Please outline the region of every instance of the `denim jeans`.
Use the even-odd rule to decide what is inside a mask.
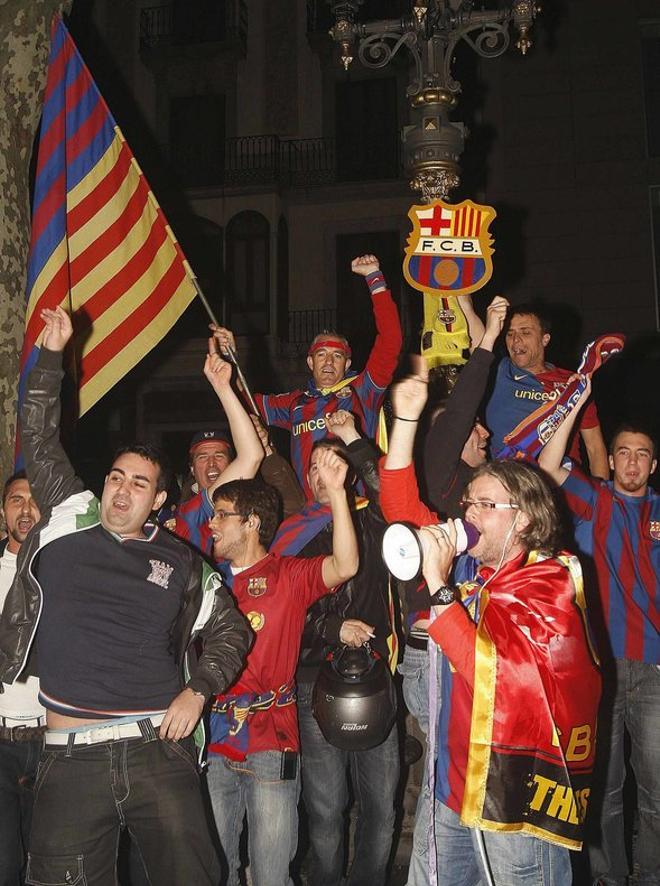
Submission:
[[[42,739],[14,742],[0,740],[0,886],[19,886],[23,881],[23,874],[26,860],[32,810],[33,794],[33,784],[42,747]]]
[[[265,751],[248,755],[246,761],[236,762],[219,755],[209,755],[207,783],[219,839],[226,858],[228,870],[227,886],[238,886],[240,865],[239,844],[244,817],[247,812],[248,848],[252,886],[289,886],[292,882],[288,869],[297,849],[298,823],[297,803],[300,791],[300,775],[299,766],[295,779],[281,779],[282,752],[276,751]]]
[[[406,645],[403,660],[398,669],[402,676],[402,692],[407,709],[414,716],[423,732],[428,734],[429,716],[429,652]],[[432,807],[430,790],[427,777],[427,757],[425,753],[423,772],[423,781],[418,798],[413,836],[413,842],[408,871],[407,886],[429,886],[429,858],[428,853],[429,823]],[[439,713],[441,702],[441,656],[438,650],[437,701],[437,710]]]
[[[303,798],[308,818],[312,858],[311,870],[315,886],[338,886],[342,876],[344,861],[345,816],[349,801],[347,770],[349,766],[354,795],[358,806],[353,859],[346,886],[382,886],[385,882],[392,841],[395,818],[395,793],[398,785],[400,764],[398,735],[395,724],[384,742],[376,747],[362,751],[348,752],[335,747],[325,740],[311,710],[313,684],[305,683],[298,687],[298,704],[302,754]]]
[[[118,740],[90,745],[78,745],[71,749],[46,747],[42,755],[35,784],[35,797],[26,883],[36,886],[43,884],[68,884],[72,886],[115,886],[118,842],[121,828],[127,827],[139,850],[150,882],[156,886],[181,886],[185,884],[217,886],[220,868],[206,820],[192,739],[179,743],[144,737]]]
[[[426,775],[427,757],[425,753],[424,760],[424,775],[417,802],[413,834],[412,847],[408,870],[407,886],[429,886],[429,855],[428,850],[430,817],[432,808],[430,788]]]
[[[427,650],[418,649],[406,644],[402,661],[397,670],[402,676],[402,691],[406,708],[417,721],[422,731],[428,734],[429,700],[429,654]]]
[[[624,737],[626,728],[630,736],[630,760],[637,786],[639,829],[636,844],[636,861],[639,865],[638,886],[660,886],[660,666],[625,659],[618,659],[603,671],[603,691],[599,717],[594,786],[591,793],[587,824],[588,851],[592,876],[615,886],[624,883],[629,872],[624,837],[623,787],[625,778]]]
[[[569,850],[537,838],[520,834],[476,830],[462,825],[458,815],[443,804],[435,801],[435,815],[438,886],[487,886],[488,880],[479,846],[479,836],[483,836],[483,846],[493,886],[570,886],[572,879]]]

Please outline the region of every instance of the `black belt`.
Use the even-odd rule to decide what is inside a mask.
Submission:
[[[409,634],[406,640],[406,645],[418,650],[426,651],[428,647],[428,641],[427,637],[423,637],[418,634]]]
[[[10,727],[0,726],[0,740],[4,741],[13,742],[31,741],[42,738],[46,730],[46,725],[33,727],[17,726]]]

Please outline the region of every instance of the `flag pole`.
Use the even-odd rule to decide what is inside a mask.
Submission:
[[[226,355],[234,366],[236,370],[238,380],[253,412],[256,416],[260,416],[260,412],[252,394],[239,364],[236,352],[229,345],[225,345],[225,351]],[[196,277],[187,262],[185,263],[190,270],[190,276],[197,294],[213,325],[217,327],[220,326],[211,307],[198,282]]]

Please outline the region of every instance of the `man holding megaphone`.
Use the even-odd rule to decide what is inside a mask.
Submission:
[[[587,639],[581,575],[577,559],[557,550],[558,517],[550,489],[536,468],[522,462],[504,461],[479,466],[463,496],[464,514],[480,534],[467,550],[471,560],[460,564],[473,570],[472,579],[453,586],[450,574],[456,557],[456,531],[452,521],[439,528],[437,516],[419,501],[413,462],[403,463],[399,438],[409,436],[408,424],[419,416],[427,395],[423,371],[401,383],[393,393],[395,418],[389,455],[381,473],[381,499],[385,517],[425,527],[421,534],[423,571],[431,597],[431,623],[427,632],[442,652],[442,701],[437,722],[438,746],[428,748],[435,761],[435,845],[430,847],[429,867],[437,872],[438,886],[454,886],[466,882],[521,886],[534,874],[543,886],[559,886],[572,881],[568,849],[579,849],[594,756],[596,711],[600,692],[600,676]]]

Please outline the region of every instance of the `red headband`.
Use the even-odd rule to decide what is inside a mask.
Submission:
[[[308,352],[308,356],[310,356],[318,350],[322,348],[327,348],[335,350],[339,350],[343,352],[348,359],[351,355],[351,349],[347,342],[341,339],[332,337],[325,337],[315,340],[310,346]]]

